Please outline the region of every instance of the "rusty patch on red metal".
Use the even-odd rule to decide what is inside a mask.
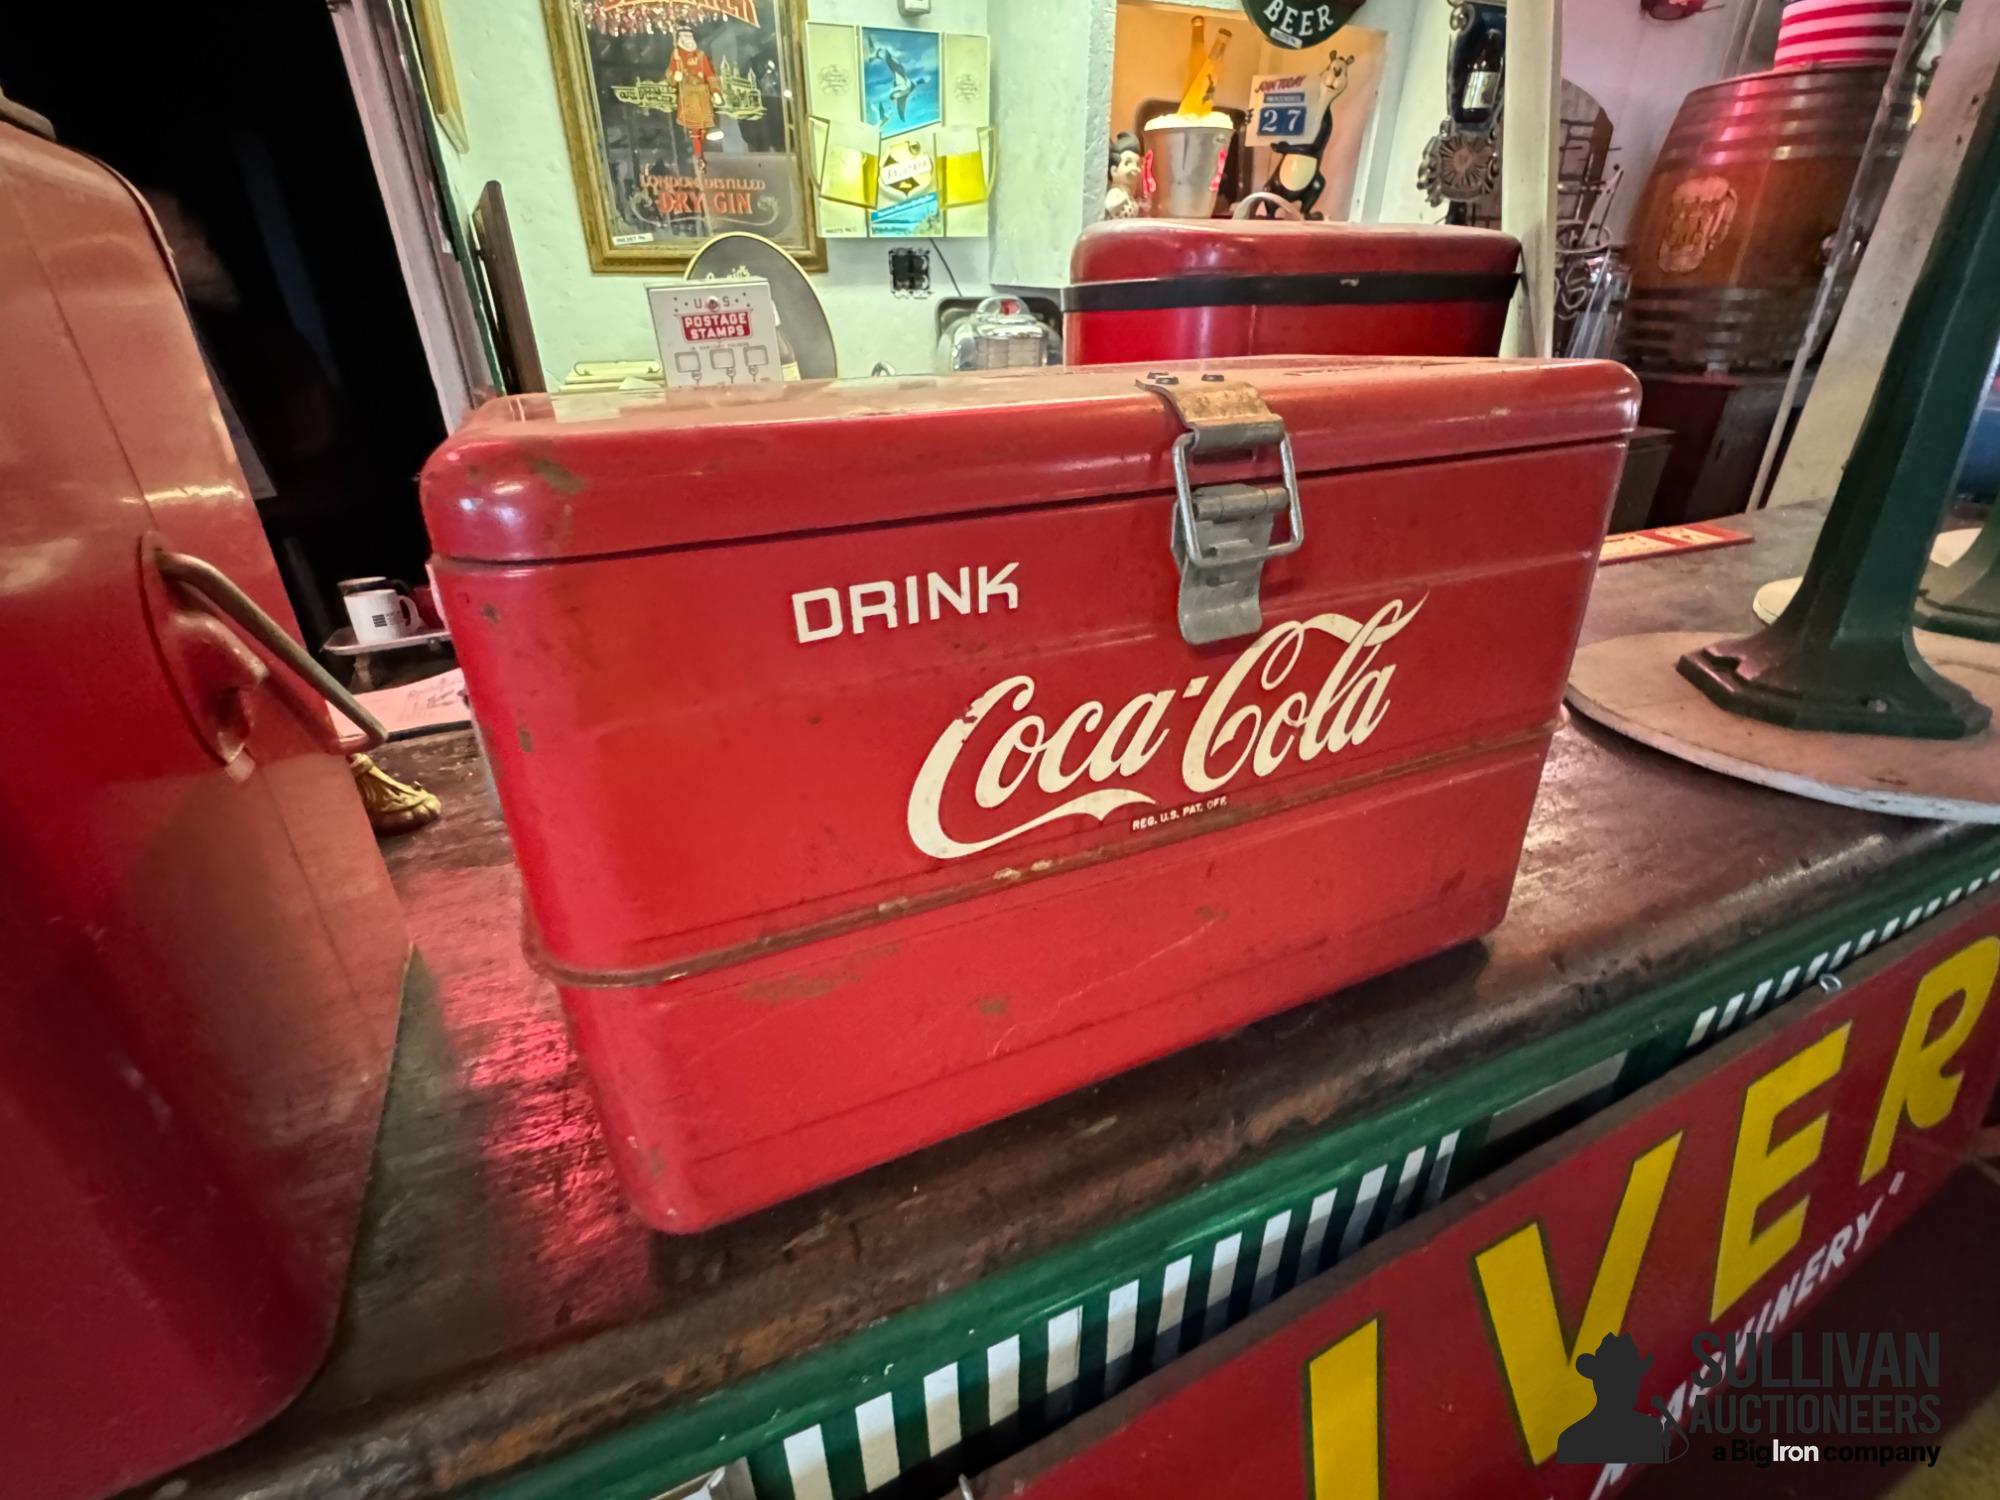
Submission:
[[[572,495],[582,492],[587,486],[587,481],[559,462],[538,454],[529,458],[530,467],[538,478],[565,495]]]

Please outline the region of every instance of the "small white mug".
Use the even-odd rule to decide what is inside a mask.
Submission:
[[[363,645],[383,644],[416,634],[425,627],[421,612],[405,587],[397,581],[381,577],[342,580],[338,585],[357,643]]]

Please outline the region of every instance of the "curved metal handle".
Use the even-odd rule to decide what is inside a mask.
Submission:
[[[216,566],[191,555],[162,550],[155,555],[156,565],[163,578],[200,594],[319,693],[365,734],[364,750],[377,748],[389,742],[389,733],[349,690],[332,677],[286,630]]]
[[[1258,207],[1267,207],[1271,210],[1270,217],[1275,220],[1301,221],[1304,216],[1295,202],[1269,190],[1261,190],[1247,195],[1236,202],[1231,211],[1231,219],[1248,219],[1256,217],[1254,210]]]

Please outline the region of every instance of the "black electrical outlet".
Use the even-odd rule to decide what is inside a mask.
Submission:
[[[896,249],[889,252],[889,263],[893,295],[910,297],[929,296],[931,291],[930,251],[923,249]]]

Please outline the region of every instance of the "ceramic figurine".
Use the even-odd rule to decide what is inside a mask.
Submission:
[[[1103,205],[1104,218],[1111,219],[1142,217],[1145,212],[1141,186],[1143,174],[1143,149],[1137,136],[1130,132],[1121,132],[1111,143],[1108,166],[1108,188]]]

